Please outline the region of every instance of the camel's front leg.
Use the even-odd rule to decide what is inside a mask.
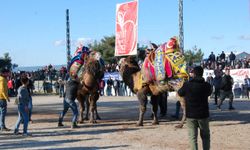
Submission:
[[[83,117],[83,113],[85,109],[85,104],[84,106],[85,101],[84,103],[84,97],[83,96],[79,96],[78,94],[77,99],[79,103],[80,109],[79,123],[83,123],[84,121]]]
[[[177,128],[182,128],[186,119],[186,112],[185,105],[185,101],[183,97],[180,97],[180,102],[183,113],[181,121],[179,125],[175,126]]]
[[[98,113],[97,109],[97,105],[96,107],[95,112],[96,116],[97,121],[98,120],[101,120],[101,118]]]
[[[137,126],[143,126],[144,113],[146,112],[147,101],[147,97],[146,93],[147,95],[146,89],[142,89],[138,91],[137,94],[138,99],[140,104],[140,110],[139,119],[137,123]]]
[[[89,110],[90,106],[89,99],[89,95],[85,97],[87,98],[85,99],[86,101],[86,112],[84,120],[89,120]]]
[[[95,116],[94,118],[94,113],[96,109],[96,103],[99,97],[99,95],[97,92],[95,93],[91,95],[90,95],[89,99],[90,107],[90,118],[89,122],[92,123],[96,123]]]

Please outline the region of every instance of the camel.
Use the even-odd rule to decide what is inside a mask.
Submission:
[[[131,90],[136,94],[140,104],[140,110],[139,119],[137,123],[138,126],[143,126],[143,122],[144,114],[146,110],[147,102],[147,94],[154,95],[154,96],[167,91],[178,91],[182,86],[185,81],[188,80],[188,76],[186,72],[185,74],[185,69],[181,68],[182,70],[181,72],[179,68],[175,69],[172,77],[167,77],[167,75],[165,76],[164,81],[165,82],[160,82],[156,80],[144,81],[145,74],[145,70],[141,69],[138,64],[134,57],[129,56],[126,58],[121,58],[119,62],[119,71],[122,77],[125,84],[128,85]],[[181,107],[183,111],[183,115],[180,124],[175,127],[177,128],[182,128],[184,124],[186,117],[185,103],[184,99],[177,94],[177,97],[181,104]],[[158,106],[157,102],[153,101],[152,102],[152,106],[153,120],[152,124],[154,125],[159,124],[157,113]],[[155,51],[152,51],[146,58],[148,59],[152,59],[154,60],[156,56],[157,55]],[[183,67],[184,66],[185,68],[185,64],[179,64]],[[172,64],[170,68],[174,68]],[[173,50],[172,52],[168,55],[172,55]],[[165,43],[164,47],[168,43]]]
[[[99,52],[92,51],[87,58],[83,68],[80,80],[81,85],[78,90],[77,99],[80,105],[80,112],[79,123],[83,123],[84,118],[83,117],[83,113],[85,109],[85,101],[89,101],[86,103],[89,104],[90,113],[90,117],[89,122],[92,123],[96,123],[96,119],[97,119],[100,118],[97,112],[96,103],[99,98],[99,83],[102,78],[103,78],[104,74],[104,65],[101,56]],[[88,106],[87,105],[86,119],[88,118]],[[96,112],[96,118],[94,116],[94,112]]]

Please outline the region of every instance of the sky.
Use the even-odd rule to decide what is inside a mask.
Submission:
[[[71,54],[75,51],[78,42],[83,41],[87,43],[95,40],[99,41],[105,36],[110,36],[115,35],[115,20],[116,4],[131,1],[129,0],[34,0],[2,0],[0,3],[0,58],[3,54],[8,52],[12,59],[12,63],[16,63],[19,66],[44,66],[49,64],[56,65],[66,64],[66,47],[65,43],[66,35],[66,9],[69,9],[70,17]],[[188,50],[196,46],[203,51],[207,58],[212,51],[217,55],[222,51],[229,52],[233,51],[246,52],[250,53],[250,0],[183,0],[184,34],[184,49]],[[138,17],[138,40],[139,44],[144,44],[150,41],[158,44],[166,42],[173,36],[179,36],[178,13],[178,0],[139,0]]]

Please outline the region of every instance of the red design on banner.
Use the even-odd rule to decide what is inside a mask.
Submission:
[[[132,1],[134,2],[130,2],[121,4],[117,4],[116,13],[116,39],[115,52],[115,56],[128,55],[136,55],[137,53],[137,5],[137,1]]]
[[[235,76],[239,76],[240,78],[240,75],[243,79],[247,74],[249,77],[250,73],[250,70],[248,69],[238,69],[234,70],[231,70],[231,71],[230,75]]]

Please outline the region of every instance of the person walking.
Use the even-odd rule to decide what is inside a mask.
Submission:
[[[214,91],[214,97],[215,101],[214,105],[218,105],[218,98],[220,95],[220,87],[222,78],[223,72],[221,68],[223,66],[217,65],[217,67],[214,71],[214,73],[215,77],[213,81]]]
[[[9,74],[9,70],[4,68],[2,70],[1,68],[0,75],[0,130],[3,131],[9,131],[11,130],[7,128],[5,124],[5,119],[7,112],[7,101],[10,102],[8,94],[7,79],[7,78]]]
[[[225,73],[223,77],[222,78],[220,89],[220,99],[218,104],[217,109],[221,110],[221,106],[226,97],[230,98],[229,99],[229,110],[233,110],[235,109],[232,104],[233,104],[233,100],[234,94],[233,96],[232,88],[234,83],[233,79],[230,75],[230,69],[229,67],[225,69]]]
[[[71,129],[80,127],[77,124],[78,111],[77,106],[75,100],[77,97],[77,92],[78,88],[80,85],[80,81],[78,80],[76,75],[74,76],[72,76],[70,80],[66,82],[66,89],[64,97],[63,106],[63,110],[60,114],[59,118],[58,127],[65,126],[62,124],[63,120],[63,119],[69,108],[73,111],[73,115]]]
[[[22,84],[18,89],[17,99],[18,111],[18,119],[15,126],[14,133],[15,135],[22,134],[20,133],[19,132],[19,127],[21,123],[22,121],[23,123],[23,136],[31,136],[31,134],[27,132],[28,128],[29,118],[29,109],[30,93],[28,91],[28,87],[27,87],[29,83],[29,79],[27,78],[21,78],[21,82]]]
[[[32,123],[33,122],[31,118],[32,117],[33,103],[31,92],[33,87],[34,87],[32,80],[29,79],[25,71],[21,71],[20,73],[20,77],[17,81],[16,86],[17,89],[19,89],[19,87],[23,85],[21,81],[21,80],[26,78],[28,81],[27,89],[29,94],[29,97],[30,101],[29,99],[28,110],[29,110],[28,115],[29,121]]]
[[[189,137],[190,145],[192,150],[197,150],[198,148],[197,136],[198,134],[198,128],[200,131],[200,135],[202,140],[202,144],[203,150],[209,150],[210,148],[210,139],[209,118],[209,111],[208,98],[211,94],[212,93],[210,84],[206,82],[202,76],[203,74],[203,68],[200,66],[198,66],[194,68],[194,77],[191,81],[185,82],[183,86],[178,91],[179,96],[184,97],[184,98],[186,102],[186,110],[187,124]]]

